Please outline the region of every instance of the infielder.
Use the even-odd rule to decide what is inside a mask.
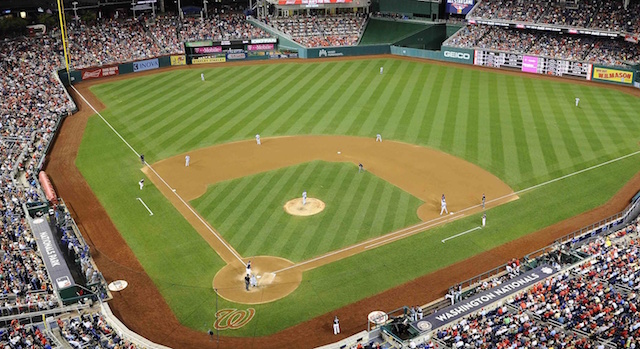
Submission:
[[[376,137],[376,142],[382,142],[382,139],[381,134],[377,134]]]
[[[579,106],[580,98],[576,97],[575,100],[575,106],[577,107]]]
[[[185,167],[189,167],[190,163],[190,157],[191,156],[187,155],[185,157]]]
[[[141,191],[142,190],[144,185],[144,179],[142,179],[139,181],[139,185]]]
[[[484,213],[482,217],[482,226],[483,228],[486,224],[486,213]]]
[[[363,171],[364,171],[363,166],[361,163],[358,165],[359,171],[359,173]]]
[[[140,156],[141,164],[144,165],[145,163],[145,159],[144,154],[140,154]]]
[[[383,73],[383,67],[380,67],[380,75],[384,74]]]
[[[339,319],[336,315],[333,321],[333,329],[334,335],[336,335],[340,333]]]
[[[302,196],[302,202],[303,206],[306,205],[307,193],[306,191],[303,191]]]
[[[257,145],[261,145],[260,135],[258,134],[257,133],[255,137],[256,139]]]
[[[201,73],[201,79],[204,83],[205,80],[204,73]]]
[[[446,202],[445,196],[446,195],[442,194],[441,201],[441,210],[440,215],[444,214],[442,213],[444,212],[448,214],[448,212]]]
[[[482,208],[485,209],[486,197],[484,193],[483,192],[482,199]]]

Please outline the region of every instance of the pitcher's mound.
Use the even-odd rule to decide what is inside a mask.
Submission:
[[[284,209],[288,214],[296,216],[309,216],[314,215],[323,211],[325,207],[325,203],[319,199],[313,198],[307,198],[305,205],[302,204],[302,198],[299,198],[288,201],[284,206]]]

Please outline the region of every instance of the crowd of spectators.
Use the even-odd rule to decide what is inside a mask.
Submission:
[[[68,31],[69,37],[69,46],[72,66],[77,69],[131,61],[160,56],[163,50],[144,29],[141,23],[135,19],[106,19],[91,25],[81,23],[70,22]]]
[[[591,63],[620,65],[640,62],[640,45],[629,42],[604,38],[563,34],[548,32],[523,30],[481,25],[471,25],[462,29],[444,43],[444,46],[498,50],[561,59],[584,61]]]
[[[105,349],[112,349],[116,348],[125,349],[135,349],[139,347],[130,341],[123,339],[109,324],[102,314],[97,313],[87,314],[63,320],[59,318],[57,320],[57,325],[62,338],[74,349],[86,348]]]
[[[358,13],[347,14],[328,16],[313,15],[305,16],[277,17],[265,18],[265,23],[279,31],[291,36],[293,40],[306,47],[345,46],[357,45],[362,30],[366,21],[366,15]]]
[[[24,326],[14,320],[8,328],[0,329],[0,344],[1,348],[18,349],[26,348],[31,349],[52,349],[52,343],[51,338],[37,327],[30,325]]]
[[[248,22],[243,14],[224,14],[222,15],[215,15],[207,19],[193,18],[185,18],[181,25],[180,34],[180,40],[185,41],[210,40],[218,41],[227,40],[259,38],[263,38],[271,36],[259,28]]]
[[[571,1],[523,0],[482,0],[473,10],[472,17],[487,19],[502,20],[583,28],[619,32],[640,33],[640,1],[631,1],[626,10],[623,5],[623,0],[606,1],[590,0]]]
[[[162,15],[157,17],[152,23],[152,24],[147,27],[160,46],[163,54],[184,54],[184,46],[182,42],[178,37],[178,29],[180,25],[180,21],[177,16]]]
[[[22,204],[41,200],[36,187],[38,165],[55,131],[55,126],[61,117],[76,108],[75,104],[69,99],[62,86],[55,78],[55,69],[61,65],[59,56],[55,54],[55,42],[47,37],[4,41],[0,45],[0,151],[2,161],[0,169],[0,246],[2,250],[0,266],[0,302],[3,314],[9,315],[32,310],[41,310],[57,307],[59,303],[53,292],[52,285],[34,237],[27,223]]]

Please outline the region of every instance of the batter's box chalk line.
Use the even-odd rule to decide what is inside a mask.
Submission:
[[[265,273],[260,276],[258,276],[260,279],[260,284],[263,285],[268,285],[272,284],[275,279],[276,275],[275,273]]]

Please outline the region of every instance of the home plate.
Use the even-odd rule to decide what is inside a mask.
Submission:
[[[274,280],[276,276],[276,274],[274,273],[265,273],[260,277],[259,275],[258,278],[261,278],[260,283],[262,285],[270,285]]]

